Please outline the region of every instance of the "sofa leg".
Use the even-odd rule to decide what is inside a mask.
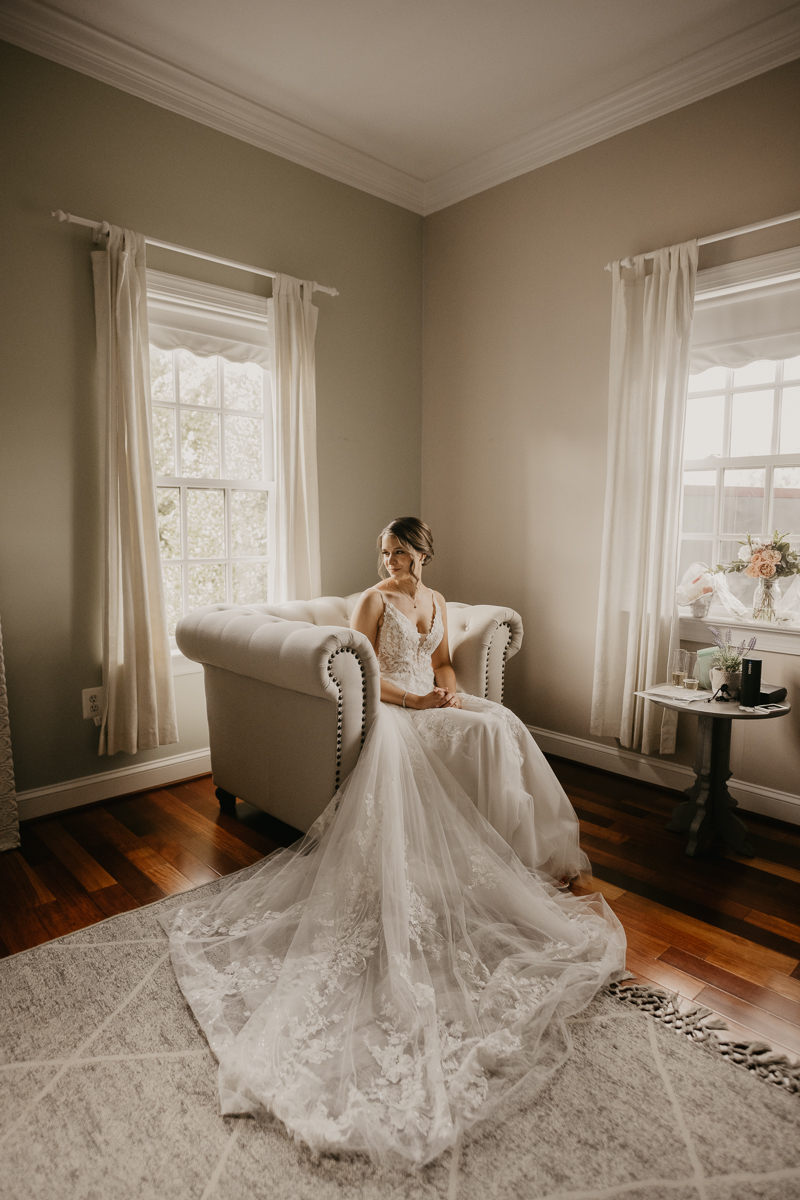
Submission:
[[[219,802],[220,810],[227,815],[235,815],[236,809],[236,796],[230,793],[221,788],[216,787],[216,795]]]

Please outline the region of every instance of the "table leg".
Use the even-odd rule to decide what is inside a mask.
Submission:
[[[686,792],[687,800],[677,805],[666,828],[674,832],[689,832],[686,855],[696,856],[717,841],[721,841],[725,849],[751,858],[754,852],[748,840],[746,827],[734,811],[739,805],[726,786],[730,777],[729,760],[732,723],[730,719],[698,714],[697,755],[695,765],[696,781]]]

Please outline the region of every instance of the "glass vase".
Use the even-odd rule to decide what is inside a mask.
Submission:
[[[777,579],[773,578],[759,578],[755,590],[752,616],[753,620],[772,622],[776,621],[776,611],[780,596],[780,589]]]

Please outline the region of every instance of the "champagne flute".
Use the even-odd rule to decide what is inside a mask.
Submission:
[[[688,652],[682,649],[673,650],[671,666],[671,681],[673,686],[681,687],[686,676],[687,672]]]

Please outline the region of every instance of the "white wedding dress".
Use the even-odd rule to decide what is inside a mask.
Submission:
[[[524,726],[503,706],[462,695],[463,709],[412,711],[383,703],[354,769],[308,834],[291,848],[274,853],[248,878],[206,899],[185,905],[165,919],[178,981],[219,1062],[219,1088],[223,1114],[272,1113],[315,1152],[354,1151],[419,1166],[433,1159],[521,1085],[544,1081],[570,1053],[567,1019],[624,970],[625,937],[619,923],[600,895],[577,897],[557,892],[551,877],[574,873],[581,864],[576,819],[566,797]],[[420,694],[433,688],[431,656],[444,634],[439,612],[426,636],[391,603],[386,603],[378,656],[382,676]]]

